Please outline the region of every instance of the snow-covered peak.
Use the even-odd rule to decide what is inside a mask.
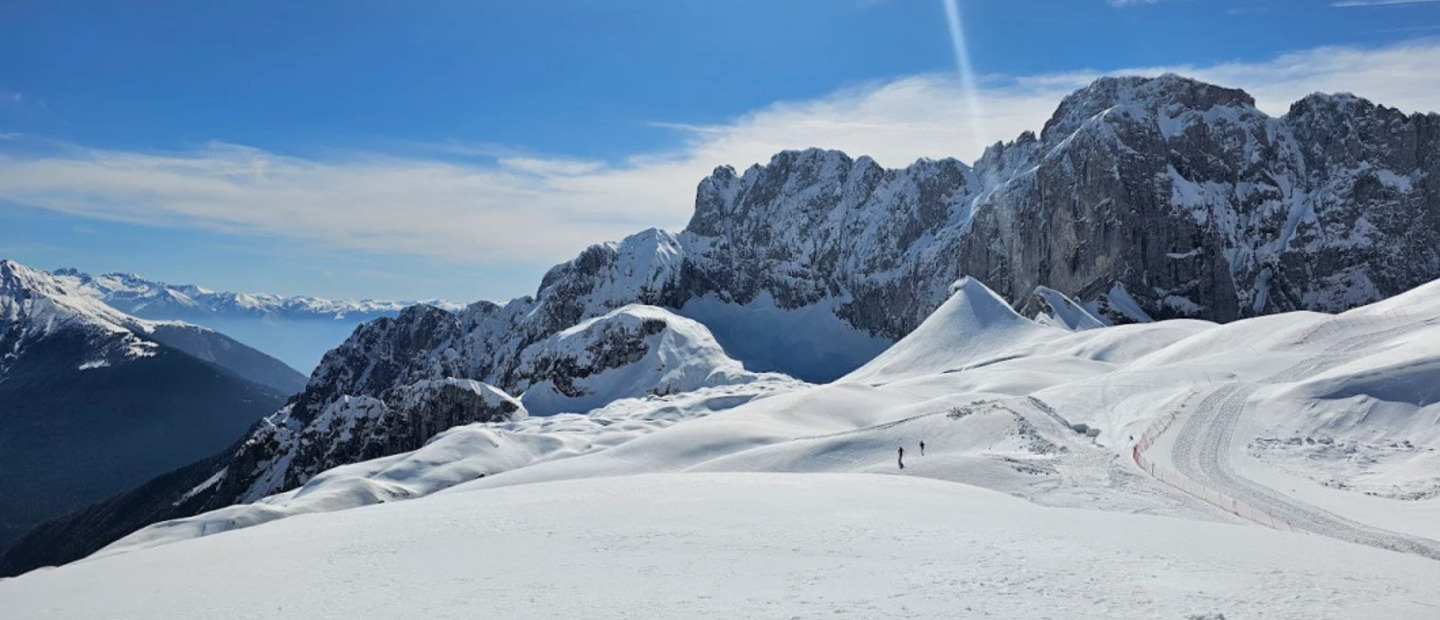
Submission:
[[[0,260],[0,293],[9,296],[19,296],[31,293],[46,295],[60,295],[65,293],[56,281],[42,271],[36,270],[11,260]]]
[[[210,329],[177,321],[155,321],[140,319],[110,307],[66,274],[54,275],[7,260],[0,262],[0,373],[4,373],[38,343],[51,341],[52,336],[62,336],[81,345],[67,349],[66,362],[84,370],[103,368],[156,355],[163,344],[205,362],[217,365],[257,384],[273,388],[283,394],[294,393],[304,382],[304,376],[282,363]]]
[[[1083,306],[1075,302],[1067,296],[1049,287],[1038,286],[1033,296],[1039,306],[1036,322],[1076,331],[1106,327],[1108,323]]]
[[[869,363],[842,379],[849,382],[886,383],[912,377],[957,371],[983,363],[1031,338],[1062,335],[1063,332],[1027,319],[1014,311],[1007,302],[977,279],[965,277],[951,285],[951,297],[912,332]]]
[[[759,375],[747,372],[739,362],[729,357],[704,325],[654,306],[630,305],[577,324],[525,349],[516,373],[520,377],[521,401],[534,415],[549,415],[562,412],[586,412],[619,399],[687,392],[706,387],[751,382]]]
[[[252,318],[319,319],[328,320],[367,319],[391,315],[410,305],[422,303],[453,311],[459,310],[463,305],[437,300],[419,302],[379,300],[335,300],[306,296],[286,296],[264,293],[219,292],[192,284],[172,284],[148,279],[136,274],[112,273],[92,276],[73,268],[55,270],[53,276],[66,282],[72,287],[127,313],[157,319]]]
[[[1043,141],[1050,143],[1063,139],[1073,133],[1088,120],[1115,108],[1125,108],[1152,113],[1161,112],[1175,112],[1181,110],[1204,112],[1217,107],[1251,109],[1255,107],[1255,99],[1243,90],[1227,88],[1172,74],[1167,74],[1154,78],[1130,76],[1101,78],[1065,98],[1042,132]]]
[[[1364,98],[1348,92],[1336,93],[1329,93],[1315,92],[1295,102],[1291,106],[1287,115],[1291,117],[1302,117],[1310,114],[1321,113],[1333,113],[1352,114],[1376,108],[1374,103]]]
[[[43,271],[34,269],[10,260],[0,261],[0,325],[4,325],[7,331],[22,330],[27,338],[42,336],[64,328],[85,328],[105,333],[128,333],[134,329],[149,331],[149,323],[124,314],[97,300],[63,280]]]

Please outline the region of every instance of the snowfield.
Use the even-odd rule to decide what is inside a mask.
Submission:
[[[1440,282],[1345,314],[1289,313],[1224,324],[1184,320],[1111,327],[1095,326],[1061,297],[1050,302],[1071,316],[1027,320],[977,280],[963,279],[935,313],[906,338],[835,384],[813,385],[765,374],[743,383],[617,401],[594,411],[455,427],[417,451],[331,469],[294,490],[243,505],[146,527],[84,561],[0,583],[0,603],[29,617],[134,617],[294,615],[309,617],[469,616],[477,605],[500,617],[881,617],[1316,618],[1440,617],[1440,531],[1439,403]],[[674,345],[690,374],[734,369],[696,322]],[[1162,481],[1136,463],[1140,454],[1173,474]],[[1137,451],[1138,439],[1167,419],[1156,439]],[[1242,504],[1276,517],[1272,522],[1233,507]]]
[[[0,582],[7,618],[475,618],[1108,618],[1434,618],[1440,562],[1311,536],[1169,518],[1050,508],[970,486],[898,476],[747,474],[687,474],[631,476],[448,493],[421,500],[285,521],[141,552],[105,557]]]
[[[897,447],[905,446],[912,457],[905,474],[981,486],[1050,505],[1245,523],[1247,517],[1230,514],[1232,499],[1272,514],[1288,527],[1357,542],[1436,556],[1440,498],[1364,494],[1311,480],[1324,471],[1327,482],[1362,473],[1401,488],[1429,488],[1440,483],[1440,469],[1430,467],[1440,440],[1430,382],[1384,380],[1389,367],[1412,375],[1440,355],[1429,342],[1440,342],[1440,309],[1440,283],[1417,289],[1394,304],[1363,308],[1335,317],[1313,313],[1291,313],[1222,325],[1188,320],[1073,331],[1024,319],[981,283],[967,278],[956,284],[952,298],[904,340],[840,381],[819,387],[761,374],[761,381],[660,397],[625,399],[585,415],[571,414],[453,428],[419,451],[333,469],[295,490],[252,503],[151,526],[113,544],[100,554],[122,553],[300,514],[420,497],[463,483],[468,487],[497,487],[573,479],[662,472],[890,473],[897,470]],[[1312,461],[1304,479],[1249,455],[1272,438],[1319,434],[1348,440],[1412,446],[1408,467],[1379,467],[1375,461]],[[1225,501],[1203,502],[1189,489],[1162,484],[1130,460],[1136,440],[1160,415],[1183,412],[1148,455]],[[1344,399],[1324,398],[1338,386],[1384,385],[1387,398],[1351,394]],[[929,444],[925,458],[917,461],[919,440]],[[1358,341],[1375,348],[1350,350]]]

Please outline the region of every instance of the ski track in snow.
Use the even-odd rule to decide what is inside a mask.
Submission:
[[[1267,379],[1266,383],[1282,383],[1291,382],[1324,372],[1351,360],[1353,354],[1378,345],[1394,338],[1413,333],[1417,330],[1440,322],[1440,317],[1432,317],[1417,322],[1390,328],[1377,332],[1367,333],[1345,338],[1326,348],[1321,354],[1305,360]],[[1322,332],[1335,327],[1335,322],[1343,319],[1335,317],[1318,324],[1308,333],[1301,337],[1301,341],[1308,339]]]
[[[1279,491],[1256,483],[1236,473],[1229,458],[1236,424],[1245,411],[1246,401],[1258,386],[1231,383],[1206,394],[1195,412],[1187,416],[1176,437],[1172,461],[1180,473],[1199,483],[1261,510],[1299,530],[1365,545],[1409,553],[1440,560],[1440,543],[1419,537],[1409,536],[1364,525],[1302,502]]]

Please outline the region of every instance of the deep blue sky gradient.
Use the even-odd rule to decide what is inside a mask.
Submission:
[[[673,148],[682,137],[656,123],[715,124],[778,101],[815,98],[861,82],[954,69],[941,2],[929,0],[478,0],[252,0],[241,2],[186,0],[0,0],[0,132],[104,149],[174,152],[218,140],[308,157],[348,149],[400,152],[441,144],[493,147],[613,161],[633,154]],[[1252,60],[1325,45],[1378,45],[1421,36],[1440,25],[1440,2],[1343,9],[1320,0],[1175,0],[1117,8],[1104,0],[967,0],[962,3],[976,70],[987,75],[1018,76],[1078,70]],[[47,269],[72,263],[92,271],[133,271],[213,286],[346,296],[478,297],[528,292],[544,265],[446,265],[415,257],[346,256],[283,248],[283,241],[96,221],[10,204],[0,206],[0,251]],[[390,269],[396,259],[431,272],[399,284],[363,278],[367,264]]]

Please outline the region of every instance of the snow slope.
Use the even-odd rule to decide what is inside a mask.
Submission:
[[[399,500],[416,499],[465,482],[538,463],[564,459],[606,450],[683,421],[729,409],[758,398],[798,389],[804,385],[780,376],[769,376],[751,383],[698,389],[680,394],[618,400],[587,414],[560,414],[495,423],[480,423],[457,426],[433,437],[420,449],[328,469],[297,488],[249,503],[239,504],[186,518],[173,519],[144,528],[102,550],[98,555],[121,553],[253,526],[296,515],[337,511]],[[222,471],[185,494],[191,497],[215,485],[226,473]]]
[[[1265,364],[1230,381],[1195,390],[1194,404],[1179,417],[1173,437],[1158,443],[1155,457],[1190,478],[1268,513],[1291,528],[1440,558],[1440,440],[1440,410],[1436,380],[1440,372],[1440,283],[1433,283],[1387,301],[1332,317],[1298,315],[1219,328],[1229,342],[1246,342],[1244,356]],[[1281,359],[1260,352],[1286,346],[1309,354]],[[1199,359],[1203,354],[1191,346],[1189,353]]]
[[[1051,385],[1104,374],[1117,366],[1213,324],[1197,322],[1162,323],[1077,333],[1036,324],[1016,314],[976,280],[957,282],[956,293],[923,327],[856,373],[863,379],[815,387],[768,374],[724,389],[620,402],[590,414],[586,433],[610,428],[617,414],[637,428],[678,417],[692,421],[626,442],[593,441],[609,450],[566,450],[575,437],[554,437],[555,453],[517,464],[504,456],[505,444],[467,443],[476,452],[452,455],[455,459],[486,463],[484,485],[496,485],[657,471],[713,470],[738,471],[876,472],[893,470],[897,447],[925,439],[932,447],[909,471],[922,475],[977,484],[1058,505],[1077,505],[1224,519],[1220,512],[1191,504],[1185,496],[1158,485],[1148,485],[1110,450],[1077,433],[1043,400],[1030,395]],[[302,512],[335,509],[335,504],[320,506],[305,499],[329,484],[342,489],[371,485],[384,464],[374,463],[319,476],[305,485],[303,496],[284,494],[256,503],[149,527],[109,546],[107,553],[158,544]],[[1076,342],[1073,352],[1037,355],[1065,338]],[[961,372],[949,372],[978,359],[995,361]],[[548,434],[535,418],[516,424]],[[483,427],[484,432],[507,433],[509,425]],[[411,497],[439,489],[406,488]],[[1136,425],[1147,419],[1141,410],[1128,418]],[[344,506],[372,503],[369,494]]]
[[[997,361],[1008,352],[1037,339],[1062,335],[1053,330],[1026,319],[1014,311],[1008,303],[975,279],[967,277],[953,284],[949,299],[902,341],[840,380],[849,382],[887,383],[903,378],[957,372],[973,367]]]
[[[1072,330],[1096,329],[1111,324],[1058,291],[1041,285],[1033,293],[1034,305],[1038,307],[1035,321]],[[1134,317],[1133,322],[1149,322],[1148,317]]]
[[[137,616],[251,610],[251,590],[263,590],[288,612],[320,616],[393,612],[393,595],[367,594],[381,570],[437,617],[458,612],[446,602],[483,583],[485,600],[503,615],[515,604],[547,614],[757,615],[953,615],[961,609],[1010,617],[1052,617],[1064,613],[1108,617],[1422,617],[1440,603],[1438,564],[1423,551],[1386,540],[1433,541],[1435,497],[1367,494],[1316,479],[1346,477],[1357,468],[1402,490],[1425,489],[1436,481],[1433,383],[1418,380],[1435,365],[1440,283],[1338,316],[1294,312],[1221,325],[1188,320],[1073,331],[1024,320],[970,279],[918,330],[846,380],[827,385],[772,385],[764,394],[749,392],[764,381],[618,402],[597,412],[457,427],[412,452],[328,470],[293,492],[144,529],[84,561],[0,583],[0,601],[57,610],[55,617],[81,616],[103,605],[134,605]],[[1178,421],[1151,451],[1160,457],[1188,444],[1198,456],[1161,459],[1224,493],[1257,486],[1271,509],[1348,522],[1385,540],[1341,528],[1296,526],[1297,533],[1273,531],[1152,478],[1130,460],[1134,437],[1174,410]],[[1407,461],[1311,459],[1306,469],[1265,457],[1266,438],[1323,433],[1334,444],[1413,446]],[[154,578],[201,592],[236,578],[252,585],[218,595],[114,602]],[[218,555],[237,558],[252,582],[227,572],[215,578],[191,568]],[[539,577],[568,586],[536,596],[500,584]],[[81,587],[100,588],[78,599],[57,594]],[[1183,441],[1191,424],[1210,440]],[[896,447],[906,447],[905,469],[897,467]],[[558,576],[586,574],[580,586]]]
[[[1331,482],[1357,469],[1402,489],[1432,489],[1440,480],[1431,460],[1440,444],[1433,421],[1438,410],[1422,381],[1410,393],[1386,393],[1387,400],[1314,396],[1314,386],[1354,385],[1388,367],[1427,369],[1440,354],[1430,346],[1383,343],[1429,343],[1440,309],[1440,282],[1417,290],[1397,305],[1363,308],[1334,318],[1312,313],[1293,313],[1218,325],[1200,321],[1169,321],[1073,332],[1036,323],[1015,314],[978,281],[964,280],[950,299],[914,333],[841,382],[823,386],[781,385],[766,398],[705,407],[705,415],[683,415],[690,421],[598,450],[570,451],[482,468],[488,475],[462,488],[508,486],[600,476],[686,471],[875,473],[896,471],[896,447],[908,448],[907,474],[984,486],[1045,504],[1240,522],[1244,520],[1150,478],[1130,461],[1133,442],[1157,417],[1197,401],[1197,396],[1253,382],[1252,405],[1225,423],[1244,431],[1229,440],[1237,449],[1207,458],[1262,484],[1287,470],[1250,454],[1267,446],[1267,438],[1325,431],[1329,440],[1395,447],[1400,465],[1366,458],[1340,462],[1309,459],[1307,474],[1272,485],[1270,494],[1304,511],[1330,513],[1398,536],[1433,540],[1437,499],[1429,495],[1362,495]],[[113,545],[109,553],[181,539],[255,519],[234,516],[271,507],[240,507],[187,519],[185,527],[151,527]],[[320,476],[308,488],[371,484],[377,463]],[[489,461],[503,457],[501,445],[474,443],[451,458]],[[1348,341],[1382,345],[1337,356],[1335,348]],[[632,421],[642,424],[659,409],[632,408]],[[272,506],[296,504],[297,497],[281,496],[265,501]],[[1326,503],[1316,490],[1353,496]],[[1174,432],[1156,450],[1174,449]],[[918,441],[927,442],[926,456],[918,455]],[[1380,381],[1394,391],[1408,384]],[[1199,415],[1201,426],[1220,419]],[[592,419],[605,429],[605,414]],[[428,494],[449,484],[423,488]],[[1367,407],[1387,416],[1364,414]]]
[[[752,474],[687,474],[596,479],[447,494],[262,527],[75,564],[0,582],[0,603],[11,617],[31,619],[300,617],[307,618],[669,618],[929,618],[952,617],[1055,618],[1418,618],[1433,615],[1440,563],[1311,536],[1158,517],[1048,508],[965,485],[890,476]]]
[[[708,387],[756,381],[757,375],[746,371],[740,363],[729,357],[704,325],[657,307],[631,304],[562,331],[524,350],[517,373],[528,378],[517,386],[523,393],[520,399],[531,414],[544,416],[564,412],[588,412],[620,399],[686,392]]]

